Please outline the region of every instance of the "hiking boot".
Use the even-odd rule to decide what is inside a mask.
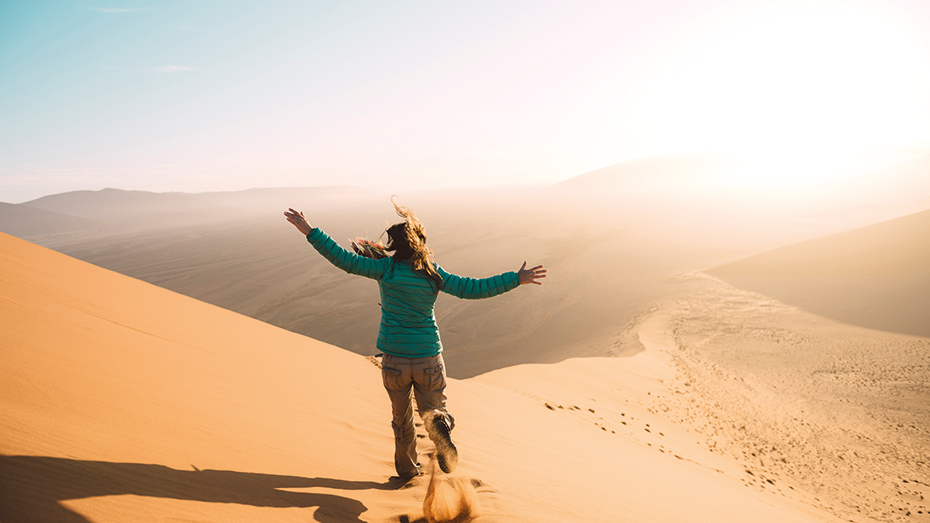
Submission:
[[[458,459],[457,449],[451,439],[451,430],[444,416],[437,412],[427,418],[424,423],[427,433],[435,445],[437,450],[437,461],[441,470],[446,473],[450,473],[456,468]]]
[[[415,471],[402,473],[398,472],[398,478],[404,481],[407,481],[413,478],[418,476],[423,475],[423,473],[420,467],[420,463],[416,463],[416,467]]]

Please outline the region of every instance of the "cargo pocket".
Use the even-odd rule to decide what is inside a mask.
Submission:
[[[404,389],[402,382],[402,371],[392,367],[386,367],[382,366],[382,375],[384,387],[389,390],[398,391],[403,391]]]
[[[426,387],[428,391],[440,391],[444,390],[446,383],[444,368],[442,364],[441,364],[425,369],[424,372],[427,382]]]

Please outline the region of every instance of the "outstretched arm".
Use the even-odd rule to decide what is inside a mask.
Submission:
[[[468,300],[475,300],[495,296],[517,288],[525,283],[534,283],[538,285],[542,285],[541,279],[546,277],[546,271],[541,264],[531,269],[526,269],[526,261],[517,272],[507,272],[486,278],[468,278],[447,272],[437,265],[436,269],[442,277],[442,291],[449,294]]]
[[[528,270],[525,262],[518,272],[509,272],[487,278],[480,279],[464,277],[449,273],[437,265],[437,270],[443,279],[442,291],[460,298],[469,299],[480,299],[495,296],[511,290],[522,284],[530,283],[541,285],[540,279],[546,277],[546,271],[541,264]]]
[[[384,258],[379,260],[363,257],[344,248],[320,229],[311,227],[302,213],[290,208],[285,214],[287,220],[295,226],[307,239],[310,244],[333,265],[346,272],[374,279],[381,279],[386,271],[390,258]]]
[[[519,279],[517,273],[509,272],[486,278],[473,278],[461,276],[447,272],[440,266],[436,266],[437,270],[443,280],[441,291],[463,299],[481,299],[495,296],[511,290],[519,286]]]
[[[536,281],[547,276],[547,271],[542,265],[538,265],[530,269],[526,269],[527,262],[525,260],[520,268],[517,272],[519,279],[520,285],[527,284],[532,284],[541,285],[542,281]]]

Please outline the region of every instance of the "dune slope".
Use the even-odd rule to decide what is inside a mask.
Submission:
[[[713,268],[707,272],[741,288],[761,293],[830,318],[871,328],[930,337],[930,210],[850,231],[787,246]]]
[[[2,317],[1,443],[2,521],[146,521],[145,513],[210,521],[235,518],[261,520],[264,507],[308,507],[317,511],[319,521],[354,521],[365,508],[353,491],[386,489],[391,430],[383,421],[386,404],[374,365],[342,350],[99,268],[4,235],[0,239],[0,277]],[[276,488],[305,489],[292,494]]]

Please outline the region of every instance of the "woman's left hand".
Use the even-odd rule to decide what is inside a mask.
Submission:
[[[289,208],[284,214],[289,222],[295,226],[304,236],[309,235],[313,228],[307,221],[302,212],[294,210],[293,208]]]
[[[543,283],[537,280],[546,277],[547,270],[541,264],[530,269],[526,269],[527,262],[525,260],[522,266],[517,273],[519,277],[519,281],[521,285],[530,283],[540,285]]]

